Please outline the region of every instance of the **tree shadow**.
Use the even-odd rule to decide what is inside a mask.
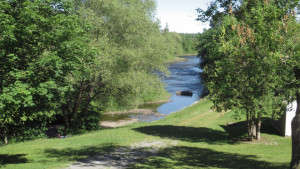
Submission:
[[[247,123],[246,121],[242,121],[242,122],[233,123],[224,125],[220,125],[228,134],[230,138],[236,141],[239,141],[245,138],[247,138]]]
[[[95,168],[147,168],[207,168],[213,167],[218,168],[224,168],[241,169],[248,168],[271,169],[277,169],[288,168],[289,164],[287,163],[276,163],[263,161],[259,161],[259,157],[254,155],[245,155],[233,153],[221,152],[210,149],[184,146],[177,146],[161,148],[149,147],[125,147],[108,145],[101,147],[86,147],[79,149],[74,149],[70,148],[64,149],[49,149],[44,152],[48,154],[49,160],[53,160],[50,158],[56,158],[56,160],[68,162],[77,161],[76,163],[73,163],[71,167],[78,168],[84,167]]]
[[[272,135],[276,135],[281,136],[281,134],[272,124],[272,119],[270,118],[262,118],[262,121],[261,132],[264,133]]]
[[[247,137],[247,122],[245,121],[240,121],[242,122],[233,123],[225,125],[221,125],[221,126],[228,134],[230,139],[233,140],[238,141],[243,139]],[[275,129],[271,124],[271,119],[267,118],[262,118],[261,134],[262,133],[273,135],[280,135],[280,132]]]
[[[118,146],[109,145],[101,147],[86,147],[79,149],[75,149],[69,148],[60,150],[58,149],[49,149],[45,151],[50,159],[53,158],[57,158],[55,160],[68,162],[77,161],[77,162],[70,165],[75,168],[86,168],[84,167],[91,168],[125,168],[135,163],[145,163],[148,157],[152,156],[156,156],[158,149],[154,148],[132,147],[124,147]]]
[[[196,128],[194,127],[177,126],[169,125],[157,125],[153,126],[148,126],[137,128],[134,129],[134,130],[145,134],[162,137],[163,138],[168,138],[185,141],[192,142],[205,142],[211,144],[232,144],[237,143],[230,139],[229,140],[229,135],[225,132],[220,131],[209,128],[201,127]]]
[[[109,144],[110,145],[92,146],[86,146],[79,148],[74,148],[56,149],[47,149],[44,151],[51,161],[51,158],[55,158],[58,161],[74,161],[83,160],[94,155],[102,155],[109,152],[113,151],[117,146]]]
[[[18,154],[12,155],[4,154],[0,154],[0,165],[13,164],[27,163],[28,161],[28,159],[23,156],[26,156],[26,154]],[[1,165],[0,167],[1,169]]]
[[[209,168],[211,167],[220,168],[243,169],[248,168],[271,169],[277,169],[288,168],[289,164],[287,163],[274,163],[263,161],[259,161],[257,156],[251,155],[245,155],[215,151],[210,149],[198,148],[192,147],[178,146],[176,147],[172,147],[163,149],[159,154],[152,158],[146,163],[138,163],[134,164],[129,168]]]

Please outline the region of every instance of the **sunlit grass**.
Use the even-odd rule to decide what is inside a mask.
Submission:
[[[212,103],[206,100],[203,100],[198,103],[177,113],[174,113],[159,121],[147,123],[138,123],[123,127],[114,129],[106,129],[92,132],[85,134],[62,139],[40,139],[28,142],[11,144],[0,148],[0,163],[2,167],[7,168],[63,168],[68,166],[68,164],[95,154],[104,154],[113,150],[118,147],[129,147],[132,143],[147,140],[155,141],[160,140],[176,141],[177,145],[160,149],[158,156],[153,156],[148,158],[146,163],[138,163],[131,166],[133,168],[269,168],[288,168],[288,164],[291,156],[291,139],[272,134],[271,130],[263,130],[261,141],[247,142],[243,141],[239,141],[246,136],[245,121],[237,121],[232,118],[233,112],[221,113],[210,110]],[[267,121],[263,127],[271,129]],[[225,125],[229,123],[233,125]]]

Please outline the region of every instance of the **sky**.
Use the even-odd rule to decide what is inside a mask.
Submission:
[[[208,23],[204,24],[202,22],[194,20],[197,18],[197,14],[196,10],[197,8],[206,9],[209,4],[212,0],[156,0],[157,4],[157,13],[156,17],[161,21],[161,25],[163,29],[168,23],[168,27],[171,32],[184,33],[200,33],[202,32],[204,28],[209,28]]]

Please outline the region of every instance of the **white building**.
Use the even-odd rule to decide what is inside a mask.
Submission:
[[[279,130],[282,135],[288,137],[286,136],[291,136],[292,133],[291,128],[291,124],[292,120],[296,114],[297,103],[298,102],[294,101],[287,106],[286,113],[282,115],[282,116],[279,120],[274,123],[273,122],[274,127],[275,127]]]

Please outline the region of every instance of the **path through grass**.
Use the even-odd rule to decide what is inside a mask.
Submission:
[[[135,163],[130,165],[129,168],[231,168],[240,169],[244,168],[277,169],[288,168],[291,154],[291,139],[276,135],[267,122],[265,123],[261,141],[248,142],[238,141],[246,135],[246,125],[244,121],[237,121],[232,118],[232,112],[224,113],[218,113],[210,110],[211,102],[203,100],[198,103],[180,112],[174,113],[163,119],[155,122],[145,123],[138,123],[123,127],[114,129],[106,129],[64,139],[42,139],[0,147],[0,164],[2,168],[9,168],[20,169],[28,168],[32,169],[51,168],[67,168],[69,164],[78,161],[85,161],[93,157],[99,157],[106,154],[113,153],[117,150],[123,149],[128,150],[132,156],[138,156],[148,153],[148,156],[141,156]],[[153,149],[136,147],[132,149],[132,145],[144,142],[150,144],[154,142],[168,145],[162,146],[149,154]],[[124,159],[121,153],[119,162]]]

